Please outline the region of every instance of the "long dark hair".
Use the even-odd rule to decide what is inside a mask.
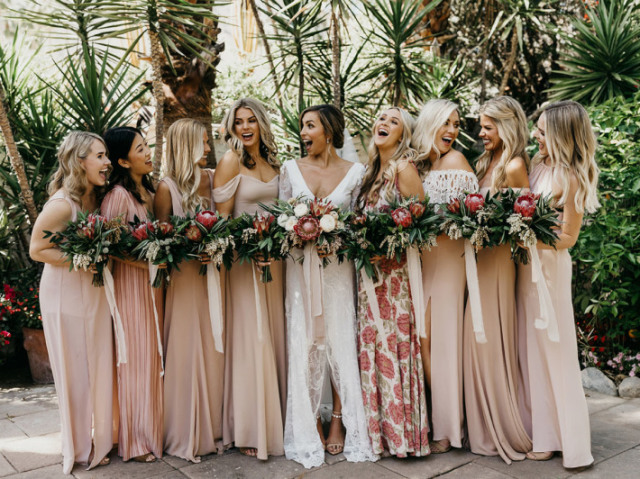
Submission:
[[[143,137],[142,132],[136,128],[125,126],[111,128],[104,133],[104,140],[109,152],[109,156],[113,169],[109,180],[110,182],[107,191],[113,189],[115,185],[120,185],[126,189],[140,204],[144,203],[135,183],[129,174],[129,170],[119,164],[119,159],[128,159],[128,155],[136,135]],[[156,192],[148,175],[142,176],[142,183],[143,187],[152,192]]]

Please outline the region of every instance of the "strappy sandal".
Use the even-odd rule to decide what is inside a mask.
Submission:
[[[151,463],[156,462],[156,457],[152,454],[154,453],[148,453],[132,458],[133,461],[143,463]]]
[[[257,448],[248,448],[240,447],[238,449],[240,453],[248,457],[257,457]]]
[[[432,441],[429,443],[429,447],[432,454],[441,454],[449,452],[451,449],[451,442],[446,439],[436,441]]]
[[[326,445],[326,451],[330,454],[335,456],[343,452],[344,448],[344,438],[342,443],[331,443]],[[341,418],[342,420],[342,414],[338,414],[332,411],[332,423],[334,419],[339,419],[342,428]]]
[[[536,452],[530,451],[526,453],[526,458],[530,460],[537,461],[545,461],[550,460],[553,456],[554,455],[553,451],[543,452]]]

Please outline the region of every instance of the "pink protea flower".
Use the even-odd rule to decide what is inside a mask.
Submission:
[[[148,222],[137,225],[132,231],[132,235],[136,240],[141,241],[148,239],[148,233],[154,231],[154,228],[152,224]]]
[[[325,202],[316,198],[313,202],[310,203],[309,207],[311,215],[318,217],[320,217],[331,212],[334,208],[330,202]]]
[[[411,213],[408,209],[404,208],[398,208],[393,210],[391,214],[393,220],[396,226],[400,226],[406,228],[411,226],[412,222]]]
[[[191,241],[196,242],[200,242],[202,239],[202,233],[197,225],[193,224],[191,224],[184,230],[185,237]]]
[[[174,230],[174,228],[172,224],[167,222],[161,222],[157,225],[160,232],[161,232],[163,236],[167,236],[171,234]]]
[[[409,209],[414,218],[420,218],[424,213],[426,209],[425,205],[422,203],[418,202],[414,202],[409,205]]]
[[[447,206],[447,210],[454,214],[458,214],[460,211],[460,202],[459,198],[455,198],[449,202]]]
[[[217,223],[218,219],[217,215],[213,212],[208,210],[196,213],[195,220],[199,223],[204,226],[208,231]]]
[[[522,216],[526,218],[531,218],[535,212],[536,206],[537,195],[530,193],[520,195],[515,201],[513,208],[515,213],[518,213]]]
[[[304,241],[309,241],[314,240],[320,235],[321,231],[318,220],[312,216],[302,216],[298,221],[294,228],[295,233]]]
[[[480,194],[475,193],[473,194],[468,194],[464,200],[464,204],[471,214],[475,213],[483,208],[485,203],[484,197]]]

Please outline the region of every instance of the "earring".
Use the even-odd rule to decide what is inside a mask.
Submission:
[[[328,138],[327,137],[326,143],[329,144],[330,143],[330,139]]]

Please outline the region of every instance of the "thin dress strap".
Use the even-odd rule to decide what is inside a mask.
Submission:
[[[182,205],[182,197],[174,180],[170,177],[166,177],[161,180],[169,187],[172,201],[172,205],[173,215],[177,216],[184,217],[185,215]]]
[[[68,196],[64,190],[60,189],[51,196],[47,201],[45,205],[52,201],[57,200],[65,200],[70,206],[72,210],[72,216],[71,221],[76,221],[77,217],[77,214],[80,209],[79,205]]]

